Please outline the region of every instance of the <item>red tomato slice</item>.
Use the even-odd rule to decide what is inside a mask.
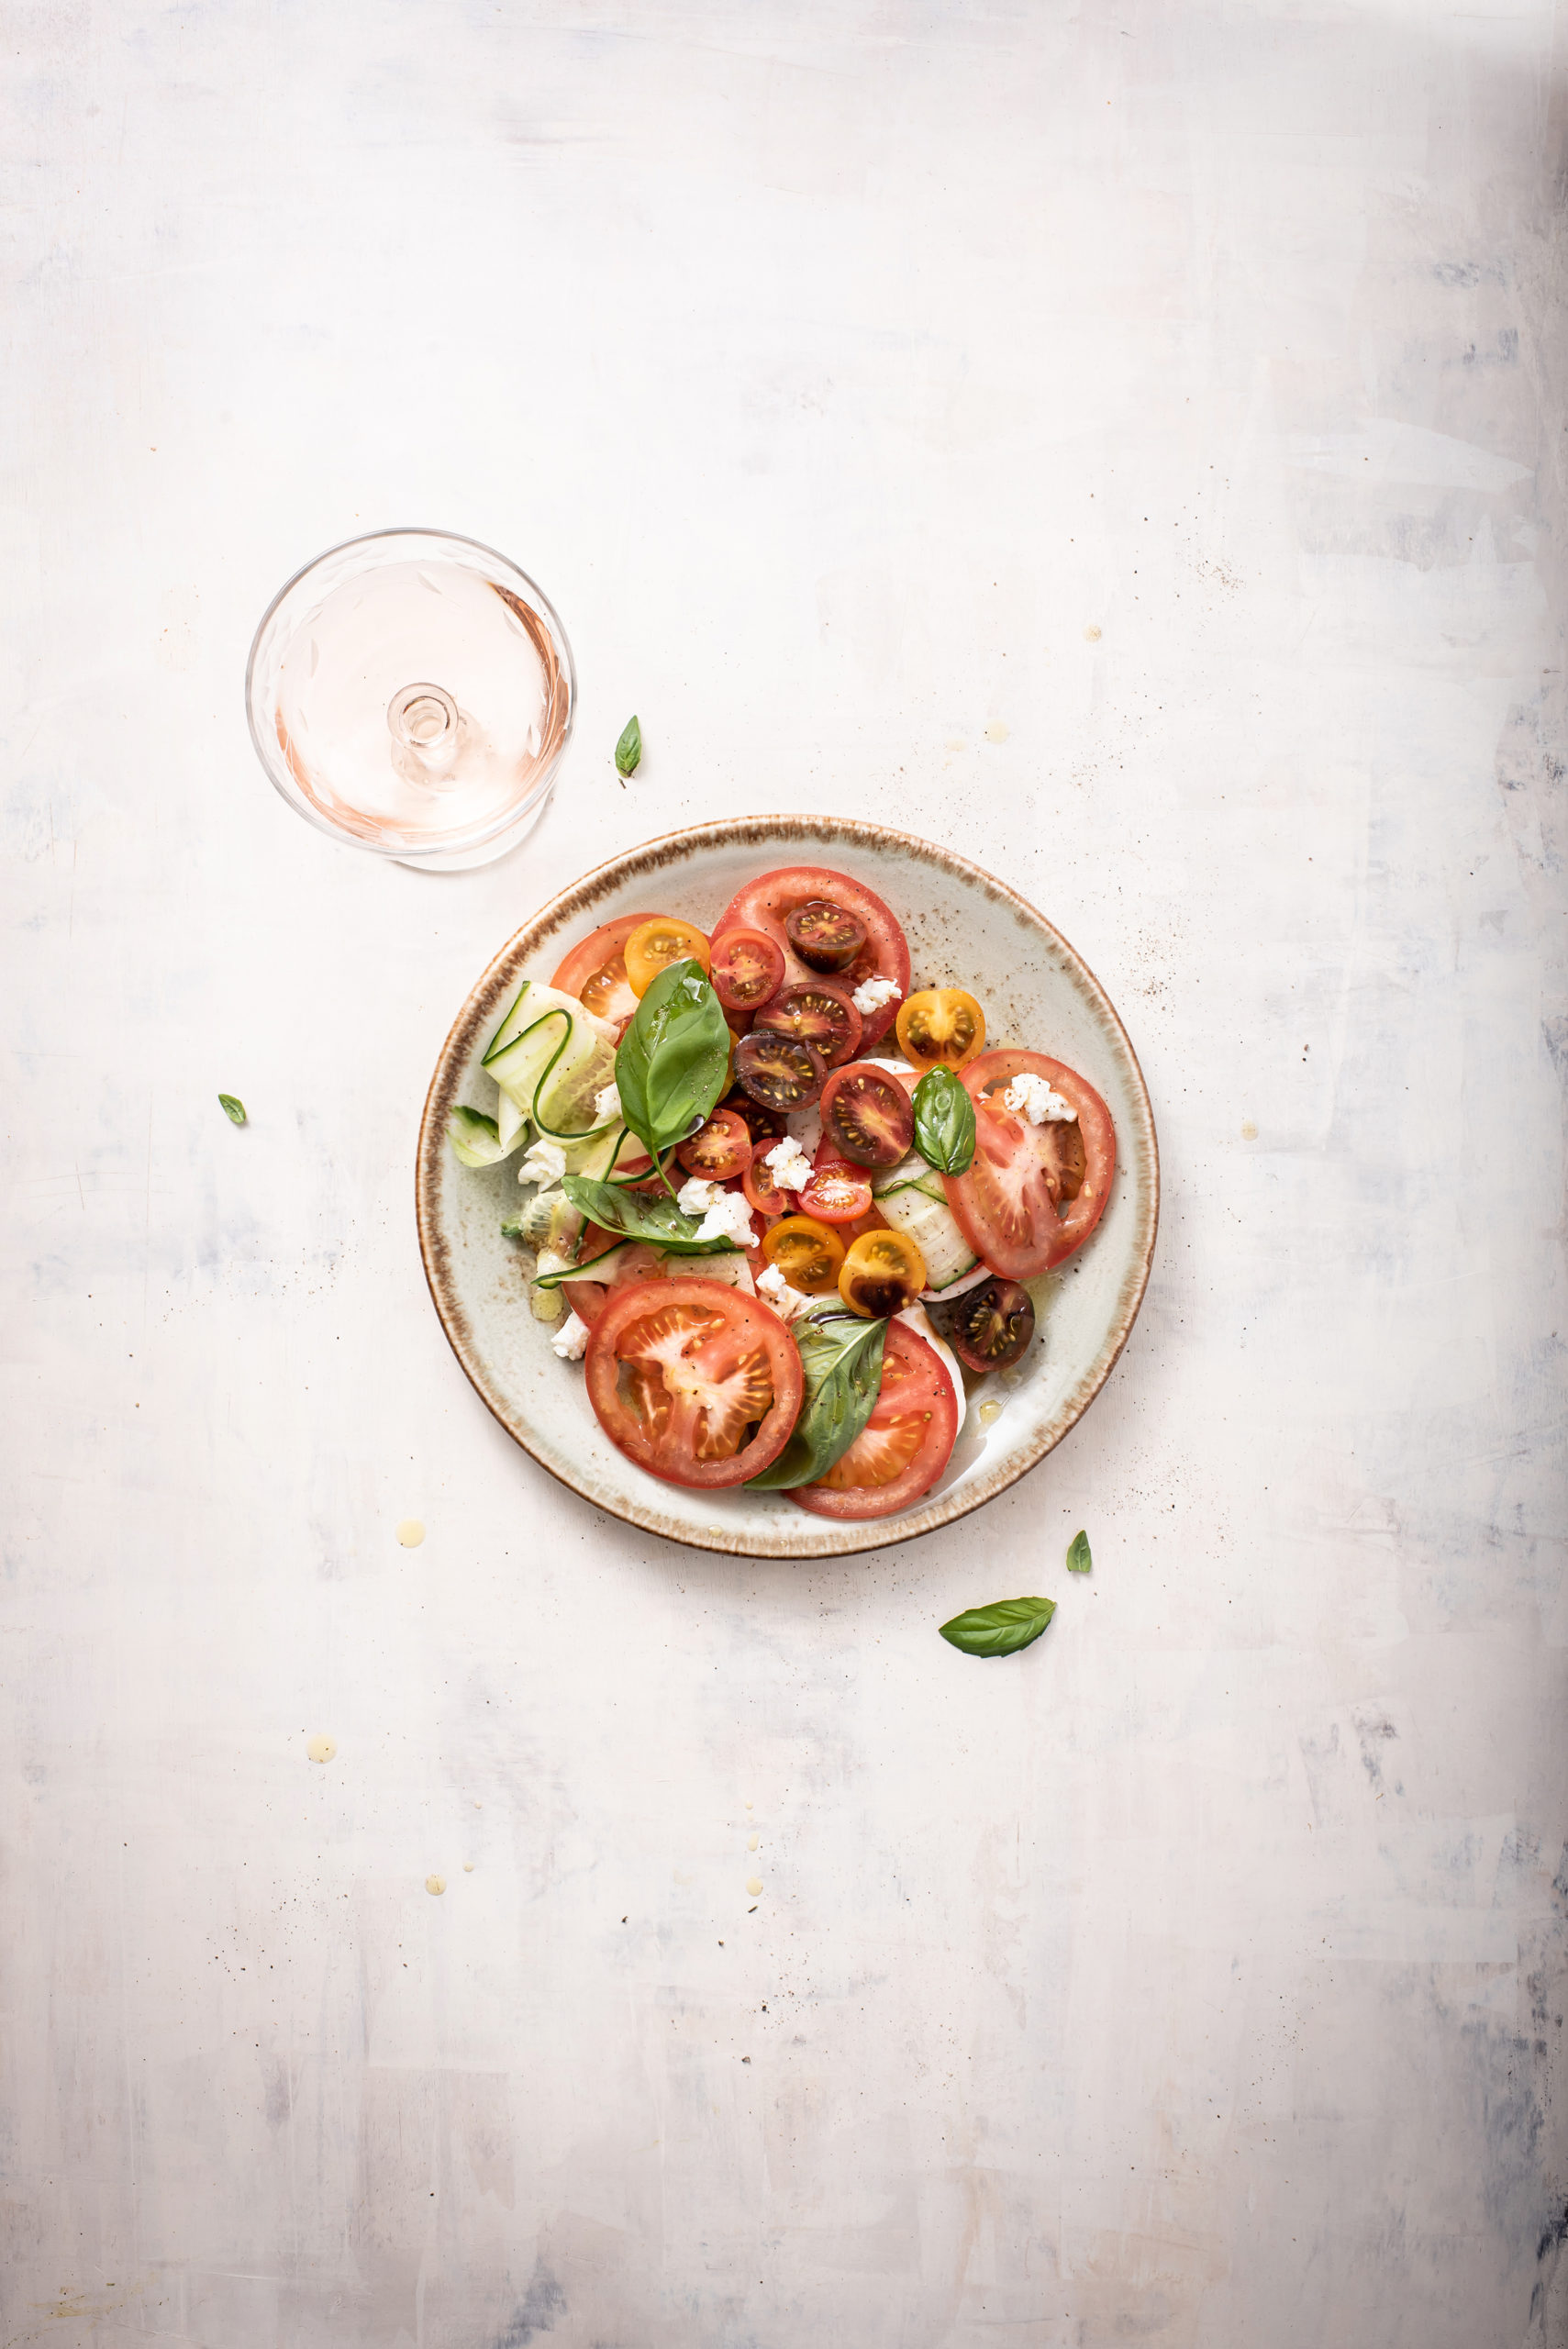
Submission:
[[[742,1190],[753,1210],[765,1218],[774,1218],[793,1211],[794,1195],[785,1191],[778,1183],[772,1168],[766,1162],[765,1152],[773,1143],[764,1136],[742,1178]]]
[[[1116,1143],[1111,1116],[1103,1099],[1074,1070],[1047,1056],[1017,1049],[984,1052],[959,1073],[976,1107],[977,1144],[971,1168],[962,1175],[942,1177],[948,1203],[967,1240],[993,1271],[1011,1280],[1026,1282],[1062,1262],[1090,1236],[1105,1209],[1115,1171]],[[1038,1127],[1002,1108],[1002,1090],[1014,1076],[1028,1073],[1042,1077],[1078,1112],[1074,1122],[1046,1122]]]
[[[872,1186],[864,1170],[835,1157],[818,1154],[809,1179],[798,1194],[799,1211],[827,1224],[840,1225],[851,1222],[865,1215],[872,1207]]]
[[[732,929],[716,933],[711,940],[712,964],[710,977],[725,1010],[741,1014],[752,1013],[775,994],[784,982],[784,951],[768,932],[750,929]]]
[[[783,1321],[762,1300],[699,1277],[642,1281],[612,1292],[592,1330],[584,1363],[590,1401],[608,1438],[635,1464],[666,1481],[688,1486],[718,1487],[739,1485],[774,1461],[795,1426],[804,1387],[798,1352]]]
[[[864,1520],[887,1516],[908,1507],[933,1485],[947,1465],[957,1432],[958,1411],[951,1380],[935,1351],[904,1323],[891,1320],[887,1325],[881,1388],[865,1429],[826,1476],[817,1484],[793,1489],[788,1497],[810,1512],[830,1518]]]
[[[789,943],[784,926],[788,914],[809,900],[827,899],[855,916],[866,927],[866,943],[849,969],[835,974],[836,982],[851,994],[866,979],[877,975],[892,980],[899,991],[895,1000],[864,1016],[858,1051],[867,1053],[895,1022],[899,1001],[909,990],[910,957],[901,927],[885,902],[858,881],[830,869],[806,865],[774,870],[749,883],[716,923],[714,935],[741,928],[759,930],[774,941],[784,956],[787,984],[811,984],[818,975],[803,964]]]
[[[584,1002],[585,1008],[608,1021],[623,1023],[635,1013],[638,1000],[627,974],[622,947],[632,931],[652,916],[638,913],[622,917],[594,930],[571,950],[555,973],[550,984],[555,988]]]

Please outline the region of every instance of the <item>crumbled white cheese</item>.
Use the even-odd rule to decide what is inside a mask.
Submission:
[[[869,1015],[882,1008],[884,1005],[900,997],[901,990],[895,982],[880,976],[873,976],[863,981],[853,992],[851,999],[856,1008],[863,1015]]]
[[[589,1330],[573,1310],[551,1334],[550,1346],[557,1356],[565,1361],[580,1360],[585,1352],[589,1337]]]
[[[530,1145],[518,1167],[517,1180],[520,1185],[546,1186],[557,1182],[566,1170],[566,1153],[561,1145],[547,1139],[539,1139]]]
[[[793,1288],[778,1267],[771,1265],[757,1276],[756,1292],[788,1323],[813,1302],[810,1297]]]
[[[1037,1127],[1045,1122],[1066,1122],[1074,1119],[1077,1113],[1071,1104],[1053,1091],[1048,1081],[1029,1071],[1012,1078],[1004,1092],[1003,1104],[1007,1110],[1026,1117],[1029,1124]]]
[[[677,1194],[677,1204],[684,1214],[701,1217],[720,1195],[720,1186],[706,1178],[693,1176],[684,1182]]]
[[[753,1244],[750,1206],[742,1192],[720,1190],[704,1215],[695,1237],[703,1241],[728,1238],[743,1248]]]
[[[763,1152],[763,1162],[772,1171],[775,1183],[782,1188],[797,1191],[808,1181],[813,1171],[812,1162],[794,1138],[786,1136]]]
[[[606,1124],[622,1118],[622,1108],[617,1084],[613,1080],[596,1094],[595,1107],[595,1123]]]

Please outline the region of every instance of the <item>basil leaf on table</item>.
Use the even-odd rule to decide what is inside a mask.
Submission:
[[[697,1240],[700,1219],[684,1214],[669,1196],[637,1193],[620,1186],[567,1174],[561,1186],[574,1207],[605,1230],[629,1239],[647,1241],[670,1252],[701,1256],[735,1252],[735,1243],[728,1239]]]
[[[628,722],[617,740],[615,751],[615,764],[621,777],[628,777],[634,773],[640,761],[642,746],[639,718],[635,714]]]
[[[941,1636],[965,1653],[984,1658],[1011,1654],[1028,1646],[1044,1631],[1056,1610],[1053,1601],[1037,1597],[1027,1597],[967,1610],[940,1627]]]
[[[231,1122],[239,1126],[243,1126],[249,1121],[243,1103],[238,1097],[220,1092],[217,1097],[221,1107]]]
[[[961,1080],[946,1068],[929,1069],[918,1081],[913,1094],[915,1146],[919,1154],[940,1172],[956,1176],[967,1171],[973,1161],[976,1144],[976,1126],[973,1104]]]
[[[1076,1573],[1091,1572],[1092,1563],[1091,1552],[1086,1531],[1080,1530],[1073,1538],[1069,1547],[1066,1557],[1067,1570]]]
[[[707,1118],[728,1083],[731,1038],[718,997],[697,961],[684,958],[662,970],[644,994],[618,1047],[616,1058],[616,1080],[623,1117],[656,1161]]]
[[[786,1489],[816,1481],[836,1464],[864,1428],[879,1394],[887,1322],[862,1318],[827,1301],[797,1317],[790,1326],[799,1352],[804,1375],[803,1399],[794,1431],[780,1456],[766,1469],[747,1482],[751,1488]]]

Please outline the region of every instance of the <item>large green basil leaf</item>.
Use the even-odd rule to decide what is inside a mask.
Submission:
[[[734,1242],[727,1239],[697,1240],[700,1219],[685,1214],[669,1196],[637,1193],[622,1186],[567,1174],[561,1186],[574,1207],[605,1230],[630,1239],[649,1241],[667,1252],[699,1256],[734,1252]]]
[[[1027,1647],[1043,1632],[1055,1612],[1055,1602],[1037,1597],[1026,1597],[969,1610],[939,1626],[941,1636],[964,1653],[984,1658],[1007,1655]]]
[[[797,1317],[790,1326],[800,1354],[805,1381],[803,1399],[794,1431],[777,1460],[747,1483],[754,1488],[784,1489],[814,1482],[834,1465],[863,1430],[879,1394],[887,1323],[882,1319],[867,1319],[827,1301]]]
[[[928,1071],[918,1081],[913,1094],[915,1147],[922,1157],[941,1173],[953,1175],[965,1174],[973,1161],[976,1145],[976,1123],[973,1104],[962,1081],[948,1069],[939,1067]]]
[[[697,961],[688,958],[668,965],[647,988],[617,1051],[616,1078],[622,1111],[629,1127],[657,1160],[707,1118],[728,1082],[731,1040],[720,1001]]]

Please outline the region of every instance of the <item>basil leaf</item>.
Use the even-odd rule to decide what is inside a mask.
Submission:
[[[965,1173],[973,1162],[976,1144],[976,1126],[973,1104],[961,1080],[946,1068],[929,1069],[919,1080],[913,1092],[915,1145],[920,1155],[941,1173],[956,1175]]]
[[[1066,1564],[1068,1570],[1076,1573],[1091,1572],[1092,1561],[1090,1546],[1086,1532],[1081,1529],[1073,1539],[1066,1554]]]
[[[236,1097],[220,1092],[217,1098],[228,1118],[237,1126],[244,1126],[248,1121],[247,1112],[242,1102]]]
[[[747,1482],[755,1489],[786,1489],[816,1481],[836,1464],[864,1428],[880,1391],[886,1323],[884,1319],[867,1319],[827,1302],[800,1315],[790,1326],[799,1352],[805,1379],[803,1399],[795,1426],[784,1451],[769,1467]]]
[[[645,1195],[606,1183],[570,1174],[563,1176],[562,1186],[571,1202],[596,1224],[625,1238],[649,1241],[669,1252],[700,1256],[735,1252],[734,1242],[727,1239],[698,1241],[699,1219],[684,1214],[668,1195]]]
[[[616,1077],[622,1116],[656,1161],[706,1119],[728,1083],[731,1038],[719,1000],[697,961],[687,958],[666,966],[647,988],[617,1051]]]
[[[626,726],[617,742],[615,752],[615,763],[618,773],[624,777],[631,776],[641,760],[642,745],[639,719],[634,714]]]
[[[1027,1597],[967,1610],[940,1627],[940,1635],[963,1653],[984,1658],[1011,1654],[1028,1646],[1043,1632],[1055,1612],[1055,1603],[1039,1597]]]

